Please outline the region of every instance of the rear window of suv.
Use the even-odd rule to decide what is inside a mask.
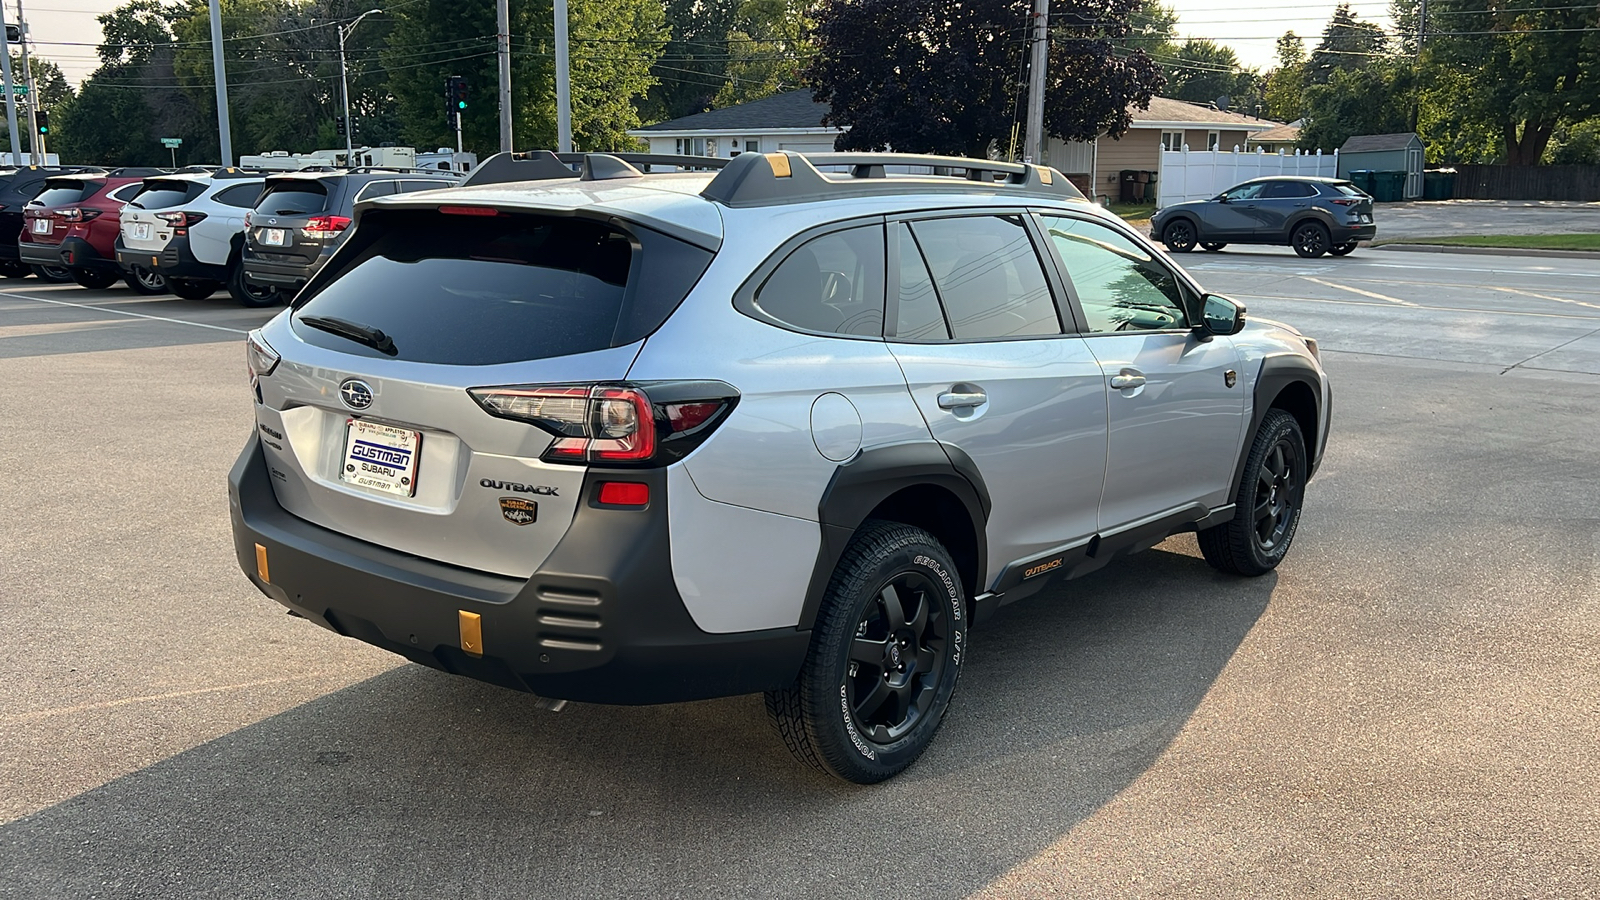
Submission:
[[[681,302],[711,261],[712,253],[651,229],[629,225],[626,230],[595,219],[527,214],[459,215],[427,210],[374,210],[367,213],[341,253],[296,304],[295,316],[334,318],[383,331],[394,344],[390,354],[297,322],[295,332],[308,343],[353,354],[438,364],[487,365],[591,352],[634,342],[652,333]]]
[[[203,183],[191,181],[176,181],[154,182],[146,181],[130,201],[131,205],[144,209],[161,209],[185,203],[199,195],[204,187]]]
[[[317,180],[297,180],[286,183],[269,184],[254,208],[256,213],[269,216],[291,216],[323,212],[328,200],[326,187]]]
[[[30,203],[47,207],[56,207],[76,203],[94,194],[106,182],[100,181],[82,181],[74,180],[67,182],[46,182],[44,189]]]
[[[1354,197],[1364,197],[1369,196],[1350,182],[1337,182],[1331,185],[1336,192],[1345,196]]]

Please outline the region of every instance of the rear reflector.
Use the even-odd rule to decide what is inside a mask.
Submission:
[[[643,506],[649,503],[649,485],[644,483],[620,482],[602,482],[596,499],[600,505],[619,506]]]
[[[501,214],[499,210],[487,207],[465,206],[453,206],[439,206],[439,212],[443,214],[452,215],[481,216],[497,216]]]
[[[458,609],[459,638],[461,649],[470,656],[479,657],[483,655],[482,623],[480,614]]]
[[[265,583],[270,583],[267,553],[267,549],[262,545],[258,543],[254,545],[259,579]]]

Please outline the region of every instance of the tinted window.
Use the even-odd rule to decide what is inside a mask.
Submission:
[[[929,266],[955,338],[969,340],[1027,335],[1060,334],[1060,323],[1043,270],[1020,217],[974,216],[916,221],[910,226]]]
[[[528,215],[454,216],[416,209],[369,212],[326,282],[297,305],[296,316],[330,316],[381,329],[392,338],[399,359],[442,364],[483,365],[584,353],[638,341],[659,326],[683,299],[710,261],[710,253],[649,229],[634,228],[634,239],[607,224],[588,219]],[[378,351],[297,322],[296,333],[310,343],[353,354],[379,356]]]
[[[1096,223],[1064,217],[1042,217],[1043,222],[1081,304],[1090,333],[1188,328],[1184,289],[1177,277],[1149,252],[1108,227]]]
[[[399,182],[390,180],[371,182],[360,189],[353,202],[359,202],[363,200],[394,194],[398,183]]]
[[[1302,182],[1275,181],[1269,183],[1263,194],[1263,199],[1293,199],[1304,198],[1316,195],[1316,189],[1310,185]]]
[[[898,306],[896,336],[901,339],[912,340],[949,339],[949,331],[929,271],[909,228],[902,222],[892,226],[898,245],[899,262],[898,275]]]
[[[218,192],[212,197],[216,202],[230,206],[249,209],[255,207],[263,189],[262,183],[236,185]]]
[[[1254,182],[1237,186],[1226,191],[1223,195],[1231,201],[1237,201],[1255,199],[1259,198],[1265,186],[1266,182]]]
[[[1339,182],[1332,185],[1333,190],[1340,194],[1345,196],[1362,198],[1368,196],[1367,194],[1356,187],[1353,183],[1347,182]]]
[[[269,184],[254,210],[265,215],[293,215],[322,212],[328,199],[326,186],[317,181],[306,181],[296,180],[288,183]]]
[[[400,183],[398,193],[406,193],[427,190],[439,189],[453,186],[455,182],[436,180],[405,180]]]
[[[142,186],[142,183],[134,183],[116,189],[109,193],[110,198],[117,201],[126,202],[138,193]]]
[[[187,181],[147,181],[141,185],[130,201],[131,204],[144,209],[163,209],[185,203],[198,195],[203,186],[199,183]]]
[[[104,185],[104,181],[96,182],[73,181],[52,183],[47,181],[42,192],[35,197],[31,204],[49,207],[55,207],[73,204],[91,195]]]
[[[809,331],[870,336],[882,334],[884,297],[884,250],[882,230],[878,225],[840,231],[811,240],[789,254],[757,290],[753,303],[760,312],[779,322]]]

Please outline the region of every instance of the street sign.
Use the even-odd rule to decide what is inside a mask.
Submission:
[[[170,148],[174,149],[180,147],[183,142],[181,138],[161,138],[160,141],[165,148]]]
[[[12,84],[12,93],[15,95],[27,96],[29,92],[27,84]]]

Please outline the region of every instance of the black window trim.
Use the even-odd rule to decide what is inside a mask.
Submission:
[[[917,210],[886,215],[885,237],[888,251],[894,255],[886,267],[886,287],[885,340],[905,344],[966,344],[1057,339],[1076,335],[1082,331],[1081,318],[1075,302],[1066,303],[1066,286],[1061,277],[1053,248],[1041,254],[1042,241],[1049,239],[1029,207],[1008,206],[984,207],[976,206]],[[888,336],[888,331],[898,324],[899,273],[898,264],[898,241],[888,241],[888,225],[914,222],[918,220],[974,217],[1014,216],[1020,218],[1038,259],[1056,310],[1061,331],[1055,334],[1001,336],[973,339],[956,337],[936,279],[932,281],[951,338],[912,339]],[[914,227],[911,231],[916,242]]]
[[[783,262],[796,250],[813,240],[837,233],[858,228],[876,226],[884,246],[885,270],[884,329],[888,328],[891,291],[890,284],[899,281],[888,269],[888,249],[886,215],[876,214],[836,221],[811,227],[802,231],[783,242],[752,272],[734,293],[733,304],[738,312],[757,321],[795,333],[830,338],[881,342],[885,340],[881,329],[878,335],[846,334],[808,329],[779,320],[759,307],[755,301],[755,294]]]
[[[884,341],[898,343],[949,343],[954,341],[954,331],[949,319],[941,291],[926,262],[926,258],[913,231],[905,220],[892,218],[885,225],[886,257],[886,304],[884,322]],[[897,226],[905,226],[906,233],[917,247],[920,259],[926,272],[946,330],[946,337],[921,339],[902,338],[898,336],[900,294],[900,241],[892,238],[888,233]]]
[[[1138,246],[1151,252],[1152,258],[1172,272],[1178,282],[1188,289],[1196,306],[1201,305],[1206,292],[1180,267],[1133,229],[1120,222],[1112,222],[1098,216],[1082,214],[1074,210],[1038,207],[1028,210],[1039,232],[1048,240],[1048,232],[1042,221],[1042,217],[1070,218],[1103,226],[1128,239]],[[1095,332],[1089,330],[1077,291],[1065,269],[1065,265],[1052,245],[1049,255],[1051,268],[1055,270],[1066,287],[1066,293],[1077,327],[1077,335],[1086,338],[1113,336],[1192,333],[1194,326],[1189,324],[1182,328],[1140,330],[1136,332]],[[1192,323],[1202,311],[1195,309],[1185,309],[1186,316]]]

